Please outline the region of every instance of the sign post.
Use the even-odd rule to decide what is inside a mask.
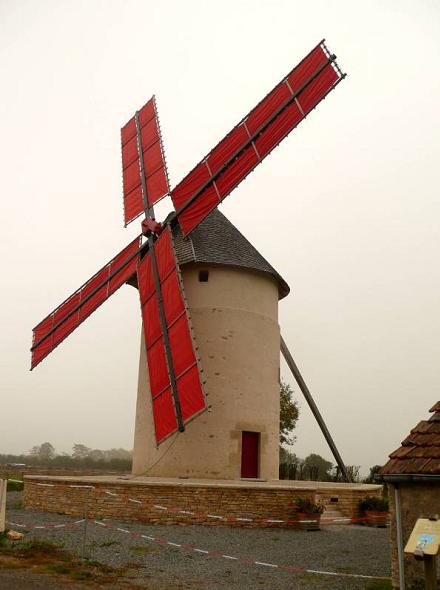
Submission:
[[[5,530],[6,504],[7,482],[7,480],[0,479],[0,533],[3,533]]]
[[[436,556],[427,556],[424,560],[424,568],[426,587],[427,590],[437,590],[437,577]]]

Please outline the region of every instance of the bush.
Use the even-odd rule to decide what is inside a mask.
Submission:
[[[359,502],[358,507],[360,513],[364,513],[368,511],[388,512],[389,508],[389,503],[388,498],[383,498],[368,496]]]
[[[23,489],[23,482],[15,481],[8,480],[7,485],[7,492],[18,491],[22,491]]]
[[[294,507],[297,512],[308,514],[322,514],[324,511],[324,506],[321,502],[315,503],[314,501],[307,498],[296,498],[295,501]]]
[[[60,555],[62,546],[46,540],[40,539],[32,539],[34,540],[25,541],[18,543],[15,548],[16,554],[23,558],[48,557],[57,557]]]
[[[8,529],[4,529],[6,530],[2,532],[0,532],[0,547],[6,545],[7,543],[7,535]]]

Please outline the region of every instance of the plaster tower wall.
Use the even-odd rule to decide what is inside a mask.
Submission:
[[[155,442],[151,398],[144,341],[142,336],[141,347],[133,461],[133,474],[166,477],[188,477],[226,479],[239,479],[241,475],[242,431],[259,433],[259,477],[263,479],[278,479],[279,443],[279,384],[280,334],[278,322],[278,304],[279,294],[277,282],[270,274],[227,266],[192,263],[180,267],[204,375],[210,408],[187,425],[185,432],[172,436],[157,448]],[[208,282],[200,282],[199,274],[201,270],[209,272]]]

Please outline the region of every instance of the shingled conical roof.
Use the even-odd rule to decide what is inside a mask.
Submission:
[[[436,475],[440,474],[440,400],[431,408],[430,412],[433,413],[429,420],[419,422],[416,427],[412,429],[410,435],[402,442],[402,446],[391,454],[388,462],[381,470],[381,475]]]
[[[290,288],[281,276],[240,232],[218,209],[214,209],[206,219],[195,228],[188,237],[184,238],[178,226],[174,229],[175,249],[180,267],[191,262],[219,265],[226,265],[271,275],[277,281],[280,299],[289,294]]]

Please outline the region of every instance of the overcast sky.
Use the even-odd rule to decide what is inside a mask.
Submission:
[[[119,129],[152,94],[156,93],[172,186],[324,36],[348,77],[220,207],[229,218],[288,281],[293,291],[280,305],[280,325],[285,338],[348,464],[380,465],[440,397],[439,343],[440,325],[439,217],[440,213],[440,3],[435,0],[354,1],[240,0],[205,1],[95,0],[0,0],[0,111],[1,245],[2,259],[0,452],[21,452],[48,439],[61,452],[80,442],[95,448],[132,447],[140,328],[138,293],[125,286],[34,371],[29,373],[31,328],[140,232],[138,221],[123,229]],[[302,409],[294,451],[301,456],[314,452],[332,457],[294,383]],[[171,208],[168,201],[158,211],[160,219]]]

